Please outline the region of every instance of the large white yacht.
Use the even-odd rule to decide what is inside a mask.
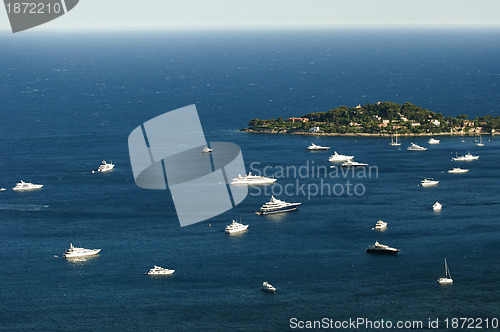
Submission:
[[[456,155],[458,156],[452,158],[452,161],[471,161],[479,159],[479,156],[478,156],[471,155],[469,151],[466,155],[460,156]]]
[[[255,185],[270,184],[274,183],[277,179],[273,178],[269,178],[262,176],[252,175],[251,171],[249,174],[242,177],[240,173],[237,178],[233,178],[231,181],[231,185],[238,184]]]
[[[278,213],[296,210],[301,203],[290,203],[277,199],[273,196],[271,196],[271,200],[263,205],[260,209],[260,210],[255,213],[261,215],[269,214]]]
[[[313,144],[315,143],[310,143],[312,144],[308,147],[307,146],[307,150],[328,150],[331,148],[329,147],[325,147],[317,145]]]
[[[427,178],[421,181],[421,186],[424,187],[428,187],[437,185],[439,182],[438,180],[434,180],[431,178]]]
[[[447,171],[449,173],[456,174],[465,173],[469,171],[469,169],[462,169],[458,167],[452,169]]]
[[[111,163],[107,163],[104,159],[98,169],[99,172],[107,172],[113,170],[113,169],[115,166],[115,165]]]
[[[176,271],[174,270],[163,268],[159,266],[154,265],[154,268],[152,268],[145,274],[150,275],[170,275],[174,273]]]
[[[368,166],[368,164],[364,163],[357,162],[352,160],[349,160],[344,162],[340,165],[343,167],[357,167]]]
[[[376,240],[375,244],[369,246],[367,250],[367,252],[371,253],[388,254],[397,254],[401,251],[399,249],[393,248],[386,245],[381,244],[377,241]]]
[[[30,190],[39,189],[43,187],[43,185],[30,183],[27,183],[21,180],[21,182],[15,184],[17,185],[13,188],[12,189],[16,191],[23,191]]]
[[[264,291],[273,292],[273,294],[276,290],[276,288],[267,282],[263,282],[261,289]]]
[[[233,220],[231,225],[226,226],[225,228],[225,232],[229,234],[232,234],[241,232],[247,230],[247,229],[249,225],[244,225]]]
[[[353,156],[343,155],[339,154],[335,151],[333,155],[330,156],[329,161],[332,162],[342,162],[346,161],[351,160],[355,157]]]
[[[69,250],[68,248],[63,255],[64,258],[72,258],[90,256],[98,254],[101,250],[102,249],[87,249],[75,247],[74,247],[71,242]]]
[[[425,148],[413,143],[414,142],[411,142],[411,146],[410,146],[406,149],[409,151],[424,151],[428,149],[426,148]]]
[[[440,142],[440,140],[434,138],[430,138],[428,142],[428,144],[439,144]]]

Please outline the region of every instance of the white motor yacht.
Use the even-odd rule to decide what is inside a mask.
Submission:
[[[357,162],[352,160],[349,160],[344,162],[340,165],[343,167],[357,167],[368,166],[368,164],[364,163]]]
[[[256,212],[256,214],[263,215],[277,213],[286,212],[296,210],[301,203],[290,203],[277,199],[273,196],[271,196],[271,200],[263,205],[260,209],[260,210]]]
[[[205,146],[202,151],[202,153],[209,153],[213,151],[213,149],[212,149],[207,146]]]
[[[424,151],[428,149],[426,148],[425,148],[413,143],[414,142],[411,142],[411,146],[410,146],[406,149],[409,151]]]
[[[39,189],[43,187],[43,185],[30,183],[27,183],[21,180],[21,182],[15,184],[17,185],[13,188],[12,189],[16,191],[25,191],[30,190]]]
[[[428,144],[439,144],[440,142],[440,140],[434,138],[430,138],[428,142]]]
[[[376,240],[375,244],[369,246],[367,250],[367,252],[371,253],[386,254],[397,254],[401,251],[399,249],[393,248],[386,245],[381,244],[377,241]]]
[[[329,161],[332,162],[342,162],[346,161],[351,160],[355,157],[353,156],[343,155],[339,154],[335,151],[333,155],[330,156]]]
[[[456,155],[458,156],[452,158],[452,161],[471,161],[479,159],[479,156],[478,156],[471,155],[469,151],[466,155],[460,156]]]
[[[231,225],[226,226],[225,228],[225,232],[229,234],[232,234],[242,232],[246,230],[247,230],[249,225],[244,225],[233,220]]]
[[[431,178],[427,178],[421,181],[421,186],[424,187],[428,187],[437,185],[439,182],[438,180],[434,180]]]
[[[147,273],[144,274],[151,275],[170,275],[174,273],[176,271],[174,270],[163,268],[159,266],[154,265],[153,269],[152,267]]]
[[[469,169],[462,169],[458,167],[452,169],[447,171],[449,173],[456,174],[465,173],[469,171]]]
[[[276,288],[267,282],[263,282],[261,289],[264,291],[270,292],[274,292],[273,293],[276,291]]]
[[[436,201],[433,206],[433,210],[436,211],[440,211],[442,208],[442,204],[437,201]]]
[[[114,169],[115,165],[111,163],[107,163],[104,159],[98,169],[98,172],[106,172],[110,171]]]
[[[244,176],[243,177],[240,173],[237,178],[233,178],[231,182],[231,185],[240,184],[253,185],[257,185],[270,184],[274,183],[277,179],[272,178],[268,178],[263,176],[252,175],[251,171],[249,174]]]
[[[314,143],[310,143],[312,144],[308,147],[307,146],[307,150],[329,150],[330,148],[331,147],[327,147],[316,145]]]
[[[388,224],[386,224],[388,223],[381,220],[378,220],[374,228],[376,230],[384,230],[386,229]]]
[[[102,249],[87,249],[75,247],[74,247],[71,242],[69,250],[68,248],[63,255],[64,258],[72,258],[90,256],[98,254],[101,250]]]

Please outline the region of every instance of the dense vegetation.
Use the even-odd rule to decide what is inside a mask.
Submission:
[[[485,116],[470,120],[467,115],[460,115],[456,118],[449,116],[445,117],[441,114],[432,112],[407,102],[402,105],[390,102],[381,102],[374,104],[367,104],[363,106],[352,107],[342,106],[325,112],[311,113],[302,116],[303,121],[297,120],[293,122],[281,118],[265,120],[254,119],[249,122],[249,128],[258,131],[298,132],[314,130],[316,126],[316,132],[333,133],[341,133],[392,134],[390,133],[407,134],[438,133],[462,132],[489,133],[493,130],[500,129],[500,117]]]

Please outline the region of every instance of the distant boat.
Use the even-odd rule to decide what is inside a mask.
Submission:
[[[71,242],[70,244],[70,248],[66,250],[64,254],[63,253],[63,257],[68,259],[69,258],[82,257],[96,255],[102,250],[100,249],[89,249],[74,247]]]
[[[256,214],[261,215],[271,214],[291,211],[296,210],[301,203],[290,203],[277,199],[273,196],[271,196],[271,200],[263,205],[260,209],[260,210],[256,212]]]
[[[411,146],[410,146],[406,149],[409,151],[424,151],[428,149],[426,148],[425,148],[413,143],[414,142],[411,142]]]
[[[453,283],[453,279],[452,279],[450,271],[448,267],[446,259],[445,260],[445,276],[443,277],[441,277],[437,280],[439,284],[451,284]]]
[[[352,160],[349,160],[344,162],[340,165],[343,167],[361,167],[368,166],[368,164],[364,163],[357,162]]]
[[[153,269],[152,267],[147,273],[144,274],[151,275],[170,275],[174,273],[176,271],[174,270],[163,268],[159,266],[154,265]]]
[[[325,147],[317,145],[313,144],[315,143],[310,143],[312,144],[308,147],[307,146],[307,150],[328,150],[331,148],[329,147]]]
[[[456,174],[465,173],[469,171],[469,169],[462,169],[459,167],[457,167],[447,171],[449,173]]]
[[[225,228],[225,232],[229,234],[233,234],[245,231],[247,230],[249,225],[244,225],[233,220],[231,225],[226,226]]]
[[[388,223],[381,220],[378,220],[374,228],[373,229],[381,231],[381,230],[385,230],[386,229],[388,224],[386,224]]]
[[[207,146],[205,146],[202,151],[202,153],[209,153],[213,151],[213,149],[212,149]]]
[[[428,142],[430,144],[439,144],[440,142],[441,141],[434,138],[430,138]]]
[[[428,187],[437,185],[440,182],[436,180],[434,180],[431,178],[427,178],[421,181],[421,186],[424,187]]]
[[[233,185],[237,185],[241,184],[248,185],[257,185],[270,184],[275,183],[277,179],[273,178],[269,178],[262,176],[254,175],[250,172],[249,171],[248,175],[243,176],[239,173],[238,177],[232,179],[230,184]]]
[[[433,209],[435,211],[440,211],[442,208],[442,204],[437,201],[436,202],[435,204],[434,202]]]
[[[369,246],[367,250],[368,253],[387,254],[397,254],[401,251],[399,249],[393,248],[386,245],[381,244],[376,241],[375,244]]]
[[[392,135],[391,139],[391,143],[390,141],[389,145],[394,146],[401,146],[401,142],[397,140],[399,139],[398,138],[397,133],[396,135]]]
[[[351,160],[355,157],[353,156],[351,156],[339,154],[335,151],[333,155],[330,156],[329,161],[332,162],[342,162],[346,161]]]
[[[462,156],[457,156],[452,158],[452,161],[471,161],[479,159],[479,156],[475,156],[471,154],[469,151],[466,155]]]
[[[0,188],[0,193],[2,191],[6,191],[6,188]]]
[[[107,163],[104,159],[98,169],[98,172],[106,172],[110,171],[114,169],[115,165],[111,163]]]
[[[484,145],[483,140],[482,142],[482,137],[480,134],[479,138],[480,136],[480,141],[476,143],[476,146],[481,147],[485,146]]]
[[[24,191],[37,189],[41,189],[43,186],[44,185],[29,183],[27,183],[21,180],[21,182],[16,184],[17,185],[13,188],[12,189],[16,191]]]
[[[276,291],[276,288],[267,282],[263,282],[261,289],[264,291],[270,292],[274,292],[273,293]]]

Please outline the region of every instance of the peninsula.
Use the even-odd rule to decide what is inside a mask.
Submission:
[[[450,116],[445,117],[440,113],[433,112],[407,102],[402,105],[386,101],[373,104],[369,103],[353,107],[341,106],[325,112],[311,113],[298,117],[289,118],[285,120],[281,118],[264,120],[260,119],[252,119],[249,123],[247,128],[240,130],[258,133],[272,133],[311,135],[351,136],[389,136],[393,135],[410,136],[453,135],[473,135],[490,134],[495,135],[500,129],[500,116],[494,117],[489,115],[473,119],[469,119],[467,115],[460,115],[455,118]]]

